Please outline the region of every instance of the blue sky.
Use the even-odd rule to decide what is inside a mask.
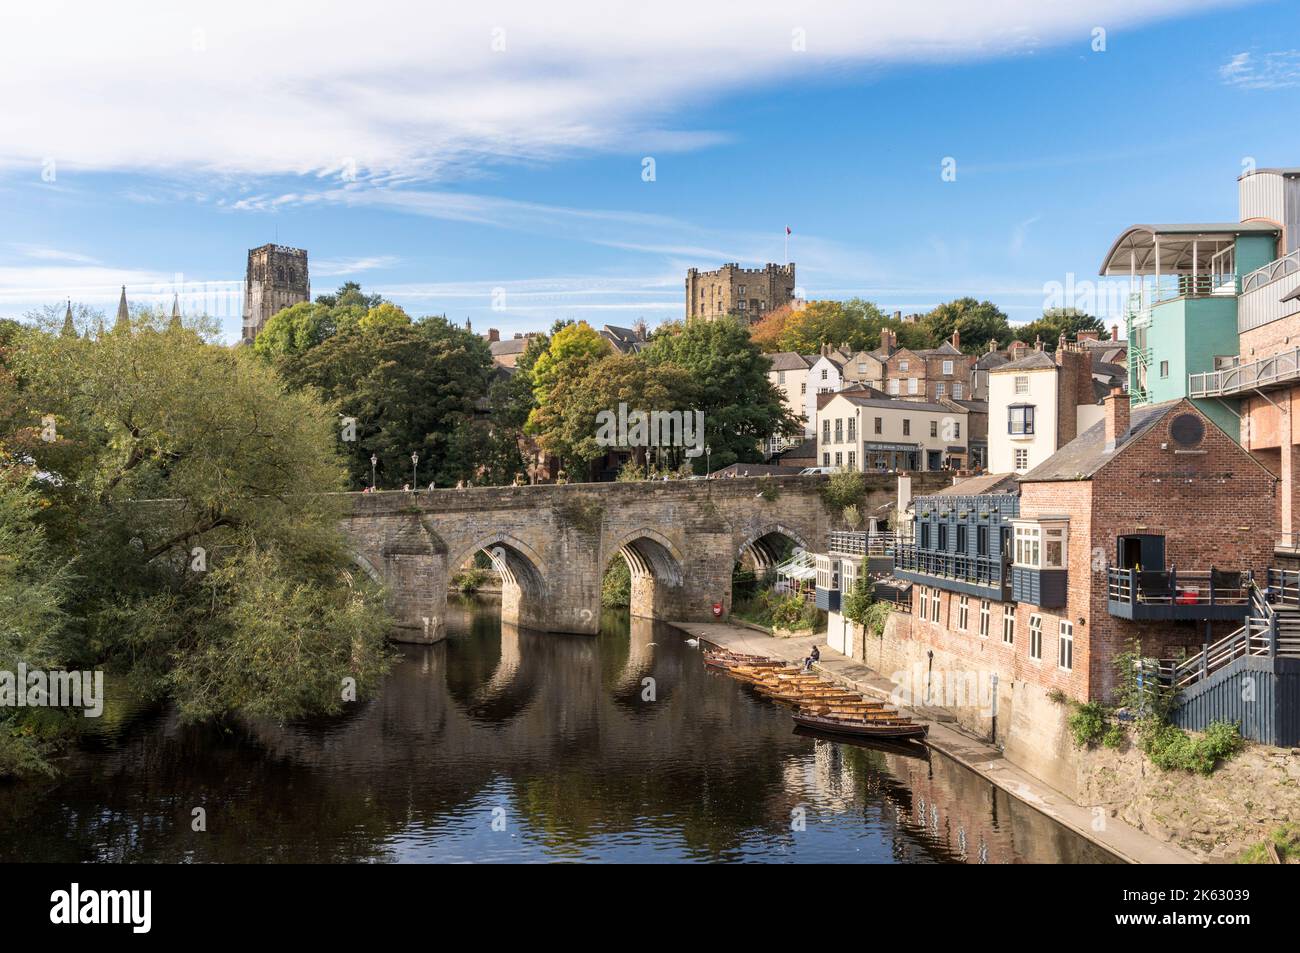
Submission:
[[[178,275],[186,311],[213,311],[234,340],[246,249],[272,240],[309,249],[316,294],[352,278],[419,314],[440,313],[512,334],[567,317],[624,325],[681,318],[684,268],[781,261],[784,226],[806,298],[865,296],[888,310],[916,311],[964,293],[996,301],[1017,321],[1039,314],[1051,283],[1091,281],[1111,240],[1132,222],[1237,220],[1235,179],[1250,158],[1260,166],[1300,165],[1300,11],[1294,3],[1101,2],[1056,12],[1026,1],[918,4],[915,13],[876,3],[795,5],[763,1],[742,21],[698,4],[666,2],[621,9],[573,2],[553,16],[509,2],[485,15],[400,4],[314,15],[288,4],[265,29],[249,34],[238,2],[195,18],[165,5],[125,27],[108,11],[72,3],[0,13],[0,93],[13,107],[0,158],[0,316],[70,297],[110,309],[123,282],[134,300],[169,300]],[[956,159],[955,181],[941,179],[944,157]],[[1105,51],[1093,51],[1093,27],[1105,28]],[[643,180],[644,158],[654,158],[654,181]]]

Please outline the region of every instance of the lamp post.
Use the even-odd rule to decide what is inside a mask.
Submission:
[[[378,459],[376,454],[372,454],[370,458],[372,469],[372,484],[371,488],[372,492],[375,492],[377,488],[376,483],[376,473],[377,461]]]
[[[706,444],[705,448],[706,458],[706,477],[711,476],[711,446]]]
[[[414,493],[418,488],[418,468],[419,456],[418,452],[412,452],[411,457],[413,468],[413,472],[412,489]]]

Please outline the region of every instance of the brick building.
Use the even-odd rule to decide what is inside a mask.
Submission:
[[[795,300],[795,281],[796,267],[794,263],[781,265],[768,262],[763,269],[743,269],[736,263],[729,263],[714,271],[702,272],[694,268],[688,269],[685,281],[686,317],[711,320],[730,315],[742,317],[754,323],[768,312]]]

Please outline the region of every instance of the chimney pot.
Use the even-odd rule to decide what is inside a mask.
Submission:
[[[1112,325],[1112,332],[1111,339],[1114,341],[1119,341],[1119,326],[1117,323]]]

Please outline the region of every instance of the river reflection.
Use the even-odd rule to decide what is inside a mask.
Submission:
[[[526,861],[561,860],[665,861],[1084,862],[1111,858],[942,756],[844,745],[794,733],[788,713],[725,676],[708,672],[677,629],[607,612],[598,638],[537,633],[503,625],[494,605],[454,604],[447,641],[432,647],[405,647],[381,694],[338,719],[281,725],[260,722],[227,729],[182,726],[170,711],[143,715],[67,761],[59,782],[0,786],[0,860],[115,861]],[[195,807],[205,810],[207,831],[191,830]]]

